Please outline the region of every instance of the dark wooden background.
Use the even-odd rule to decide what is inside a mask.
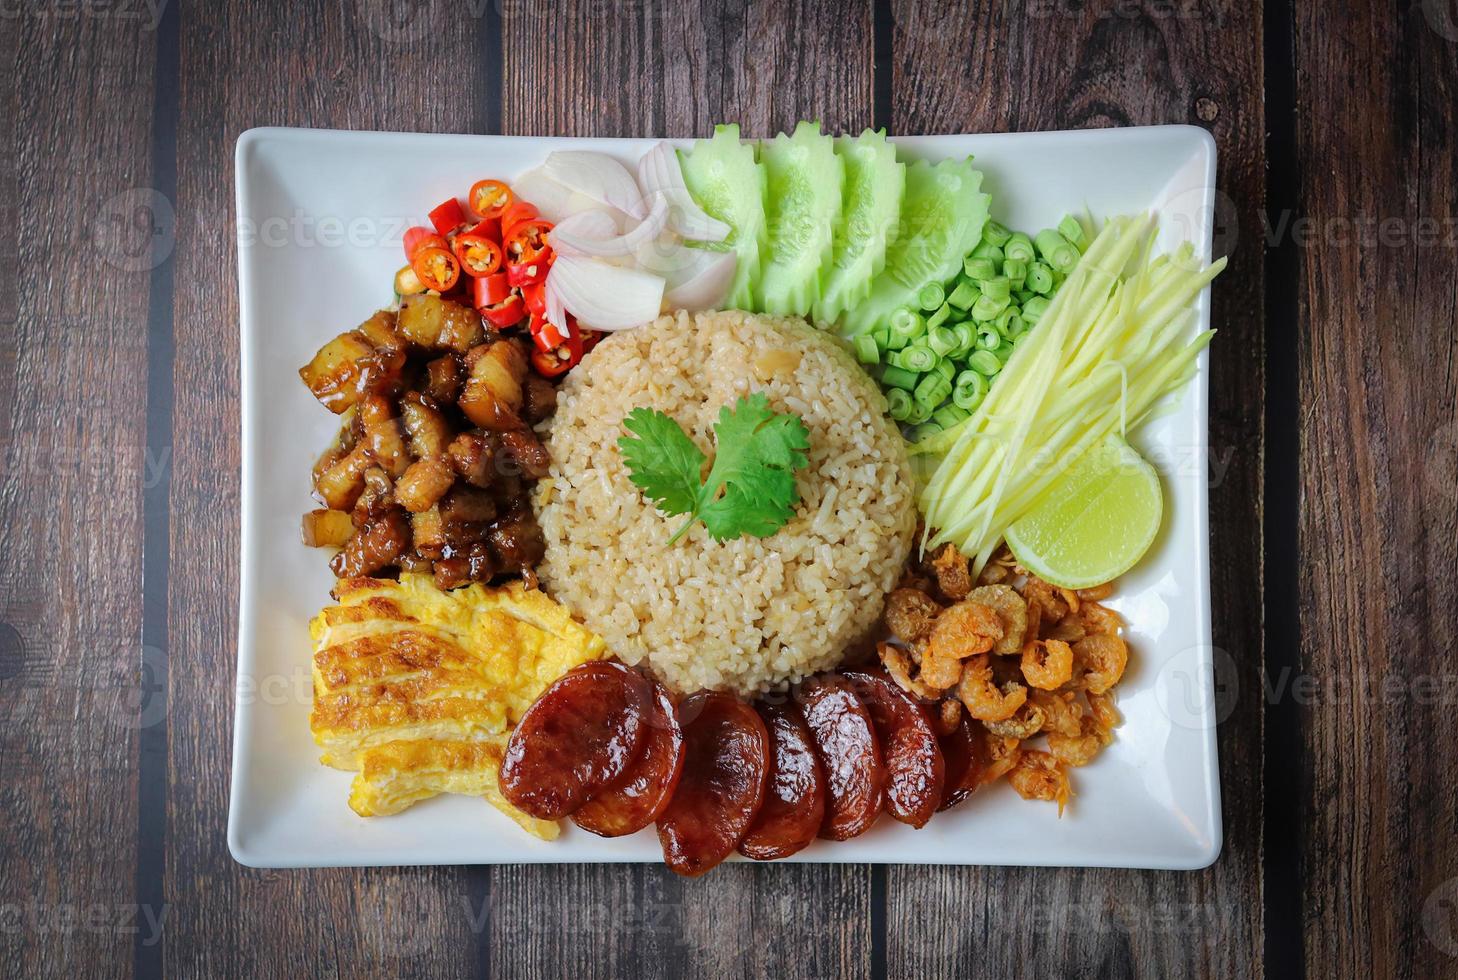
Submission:
[[[7,976],[772,976],[1431,977],[1458,975],[1458,660],[1458,415],[1455,406],[1455,282],[1458,278],[1458,6],[1451,0],[1291,4],[1248,0],[863,0],[843,3],[634,0],[318,0],[309,3],[15,0],[0,12],[0,704],[0,961]],[[1233,260],[1215,290],[1211,445],[1230,465],[1211,495],[1225,853],[1197,874],[1091,870],[736,865],[689,883],[653,866],[257,871],[234,865],[225,847],[239,543],[239,395],[232,150],[239,132],[260,125],[483,133],[694,136],[727,119],[761,137],[816,116],[832,129],[943,133],[1188,122],[1209,128],[1220,146],[1221,242]]]

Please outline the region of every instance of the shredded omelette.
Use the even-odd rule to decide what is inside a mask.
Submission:
[[[495,589],[478,583],[448,592],[438,589],[429,575],[402,574],[399,581],[357,577],[339,580],[333,592],[338,604],[324,608],[309,626],[314,644],[314,703],[310,725],[326,766],[357,772],[348,803],[361,816],[390,815],[442,792],[482,796],[532,834],[551,840],[559,833],[556,823],[534,819],[508,804],[497,789],[497,774],[510,729],[549,684],[574,666],[606,656],[604,640],[574,621],[565,608],[517,581]]]

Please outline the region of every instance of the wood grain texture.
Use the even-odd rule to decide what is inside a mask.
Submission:
[[[180,976],[223,976],[235,971],[264,976],[472,975],[475,945],[464,868],[274,872],[246,870],[233,862],[223,837],[228,807],[239,556],[239,394],[232,155],[237,135],[252,126],[273,125],[456,132],[474,128],[487,92],[472,78],[477,24],[438,5],[421,7],[411,16],[385,20],[388,4],[318,2],[281,7],[245,2],[191,5],[181,12],[182,107],[178,146],[178,243],[175,308],[175,443],[172,494],[168,844],[166,866],[170,912],[165,953],[169,971]],[[464,76],[440,71],[441,64],[467,65]]]
[[[872,40],[870,4],[822,5],[803,1],[796,3],[606,4],[586,2],[504,9],[504,131],[511,134],[603,136],[704,136],[720,121],[738,121],[745,136],[769,136],[803,118],[821,118],[829,128],[857,131],[871,122]],[[871,871],[863,866],[780,866],[723,866],[704,880],[684,881],[662,867],[497,868],[490,874],[492,971],[511,977],[606,976],[862,976],[871,971]]]
[[[1260,823],[1261,711],[1261,406],[1264,388],[1262,304],[1263,113],[1259,89],[1250,80],[1262,77],[1260,12],[1249,5],[1078,4],[1014,0],[959,6],[925,0],[893,2],[893,133],[1054,130],[1115,125],[1190,123],[1211,129],[1219,148],[1217,253],[1229,252],[1231,264],[1214,289],[1210,408],[1212,571],[1225,846],[1216,865],[1198,873],[1155,873],[1112,870],[893,868],[888,881],[888,965],[891,976],[916,976],[950,969],[987,975],[1112,976],[1259,976],[1262,960]]]
[[[147,255],[153,232],[146,210],[152,40],[139,26],[93,18],[18,17],[7,10],[0,42],[5,71],[0,93],[4,145],[0,229],[0,388],[4,409],[0,432],[0,792],[0,960],[7,975],[127,976],[133,944],[136,799],[134,777],[138,727],[147,716],[140,696],[141,505],[146,453],[142,415],[146,389]]]
[[[1301,193],[1309,221],[1286,229],[1301,255],[1301,419],[1303,680],[1283,693],[1304,711],[1309,770],[1302,782],[1305,821],[1306,955],[1309,975],[1439,977],[1458,971],[1458,784],[1452,775],[1458,735],[1452,721],[1458,690],[1451,638],[1458,629],[1458,301],[1458,139],[1454,130],[1458,88],[1458,10],[1435,2],[1397,11],[1375,4],[1297,7],[1296,35]]]

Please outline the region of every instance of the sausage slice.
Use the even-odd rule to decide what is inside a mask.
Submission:
[[[886,773],[885,808],[893,818],[917,828],[924,826],[937,810],[943,799],[945,765],[935,732],[922,706],[881,671],[853,670],[844,673],[869,711],[881,749]]]
[[[764,802],[748,833],[739,845],[739,853],[756,860],[784,859],[802,849],[814,840],[823,822],[826,804],[825,779],[815,752],[813,735],[796,705],[787,701],[782,703],[758,702],[755,707],[769,734],[772,748],[770,771]]]
[[[802,712],[814,738],[816,754],[826,779],[827,805],[819,836],[834,840],[846,840],[858,835],[870,827],[880,813],[883,804],[885,775],[881,753],[870,714],[844,677],[836,675],[820,675],[807,682],[800,690]]]
[[[653,684],[653,695],[648,714],[643,750],[638,759],[617,782],[600,792],[576,811],[572,818],[579,827],[604,837],[624,836],[638,831],[656,821],[672,797],[682,774],[684,755],[684,735],[672,698],[661,685]]]
[[[641,753],[649,694],[648,683],[641,675],[615,662],[593,662],[576,667],[555,681],[524,714],[510,738],[501,766],[499,783],[503,795],[518,808],[538,819],[555,820],[571,815],[600,790],[620,779]]]
[[[763,801],[770,756],[770,739],[761,717],[747,704],[730,695],[716,692],[699,692],[686,700],[680,710],[685,738],[683,772],[674,795],[656,824],[666,863],[676,873],[690,877],[702,875],[727,857],[745,835]]]

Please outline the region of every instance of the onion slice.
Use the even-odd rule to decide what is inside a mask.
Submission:
[[[625,234],[615,235],[616,228],[610,216],[604,211],[582,212],[556,225],[548,234],[548,240],[560,255],[599,257],[615,257],[632,255],[641,245],[658,239],[668,222],[669,206],[665,197],[655,197],[653,208],[645,218]],[[610,224],[611,228],[606,235],[602,233]]]
[[[661,310],[665,285],[664,278],[634,269],[624,268],[593,259],[559,254],[548,275],[547,286],[554,298],[585,327],[605,331],[612,331],[636,327],[655,319]]]
[[[641,220],[645,217],[643,197],[633,176],[623,165],[613,158],[604,154],[590,151],[554,151],[547,158],[541,169],[545,176],[570,190]]]
[[[601,205],[590,197],[576,192],[546,175],[542,166],[526,172],[510,183],[516,197],[537,206],[542,218],[555,224],[583,211],[600,209]]]
[[[670,209],[669,224],[677,234],[688,240],[720,243],[728,237],[732,230],[728,224],[711,216],[693,199],[686,186],[675,147],[666,141],[660,141],[641,158],[638,164],[638,182],[645,198],[654,199],[660,196],[666,198]]]
[[[737,263],[736,254],[730,250],[722,252],[685,248],[685,252],[694,253],[693,258],[678,271],[676,276],[667,280],[668,287],[664,297],[664,304],[669,310],[681,309],[692,311],[715,309],[720,307],[733,281]]]

